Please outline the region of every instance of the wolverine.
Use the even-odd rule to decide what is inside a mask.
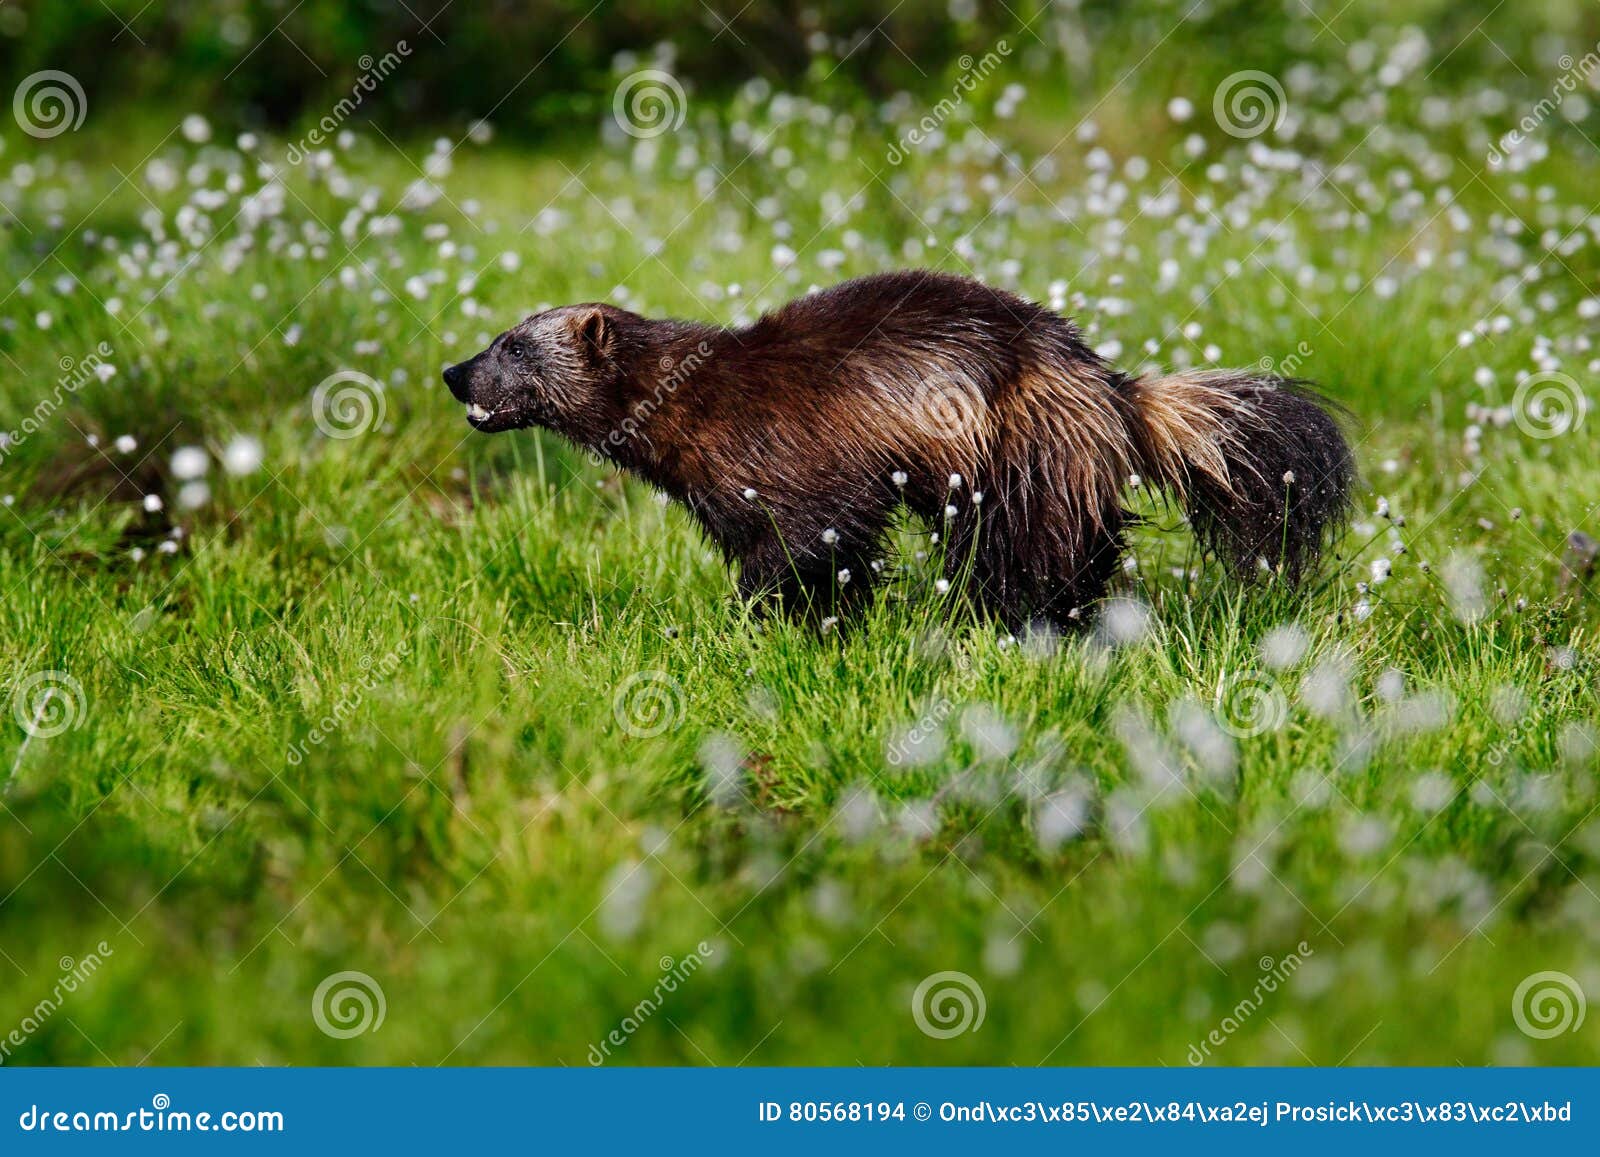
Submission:
[[[857,612],[874,595],[892,517],[902,505],[941,535],[946,579],[1011,630],[1041,620],[1062,628],[1087,619],[1118,569],[1132,515],[1123,505],[1128,488],[1157,488],[1181,506],[1201,544],[1244,578],[1265,567],[1295,583],[1314,563],[1326,537],[1346,516],[1355,475],[1352,453],[1328,403],[1307,383],[1258,371],[1213,369],[1137,377],[1119,371],[1087,345],[1072,321],[1020,297],[961,276],[907,270],[858,278],[806,295],[741,328],[647,318],[605,303],[564,306],[533,315],[442,376],[474,428],[486,432],[541,426],[616,464],[682,503],[738,572],[739,593],[809,617]]]

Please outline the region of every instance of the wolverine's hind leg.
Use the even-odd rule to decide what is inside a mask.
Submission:
[[[1031,484],[995,486],[982,503],[963,503],[955,517],[947,519],[946,577],[954,584],[964,588],[978,607],[1015,633],[1041,620],[1063,631],[1087,623],[1118,569],[1124,549],[1123,532],[1128,515],[1117,505],[1090,516]]]

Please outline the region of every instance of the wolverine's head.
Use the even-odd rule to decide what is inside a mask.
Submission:
[[[618,396],[621,374],[616,357],[619,332],[635,315],[608,305],[592,303],[562,307],[534,315],[497,337],[485,350],[468,360],[443,370],[443,379],[454,397],[467,406],[467,420],[476,429],[487,433],[539,425],[587,445],[601,439],[615,423],[620,404]]]

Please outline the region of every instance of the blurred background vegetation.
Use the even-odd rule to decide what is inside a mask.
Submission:
[[[99,115],[150,107],[198,107],[236,128],[282,130],[313,121],[349,92],[369,59],[404,41],[413,49],[401,69],[362,101],[362,115],[388,130],[444,127],[490,117],[498,129],[529,139],[591,126],[609,108],[616,75],[655,59],[692,90],[714,96],[754,77],[840,100],[935,88],[951,63],[1010,35],[1036,68],[1047,59],[1069,65],[1051,70],[1052,81],[1090,99],[1181,30],[1187,51],[1168,79],[1198,91],[1238,68],[1276,69],[1297,60],[1325,61],[1349,51],[1348,38],[1333,34],[1304,0],[845,0],[819,4],[780,0],[597,0],[157,0],[0,0],[0,74],[17,77],[48,67],[79,77]],[[1497,5],[1439,0],[1352,0],[1325,15],[1348,30],[1370,18],[1415,25],[1435,44],[1459,44],[1429,83],[1446,90],[1563,44],[1600,41],[1600,6],[1585,0],[1541,0],[1494,12],[1494,42],[1473,35]]]

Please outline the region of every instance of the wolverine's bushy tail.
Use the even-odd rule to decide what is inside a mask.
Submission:
[[[1304,382],[1246,371],[1212,370],[1128,381],[1136,453],[1146,478],[1172,492],[1181,503],[1199,540],[1242,572],[1260,567],[1260,559],[1295,582],[1316,559],[1327,533],[1342,523],[1348,512],[1355,471],[1352,453],[1328,403]]]

